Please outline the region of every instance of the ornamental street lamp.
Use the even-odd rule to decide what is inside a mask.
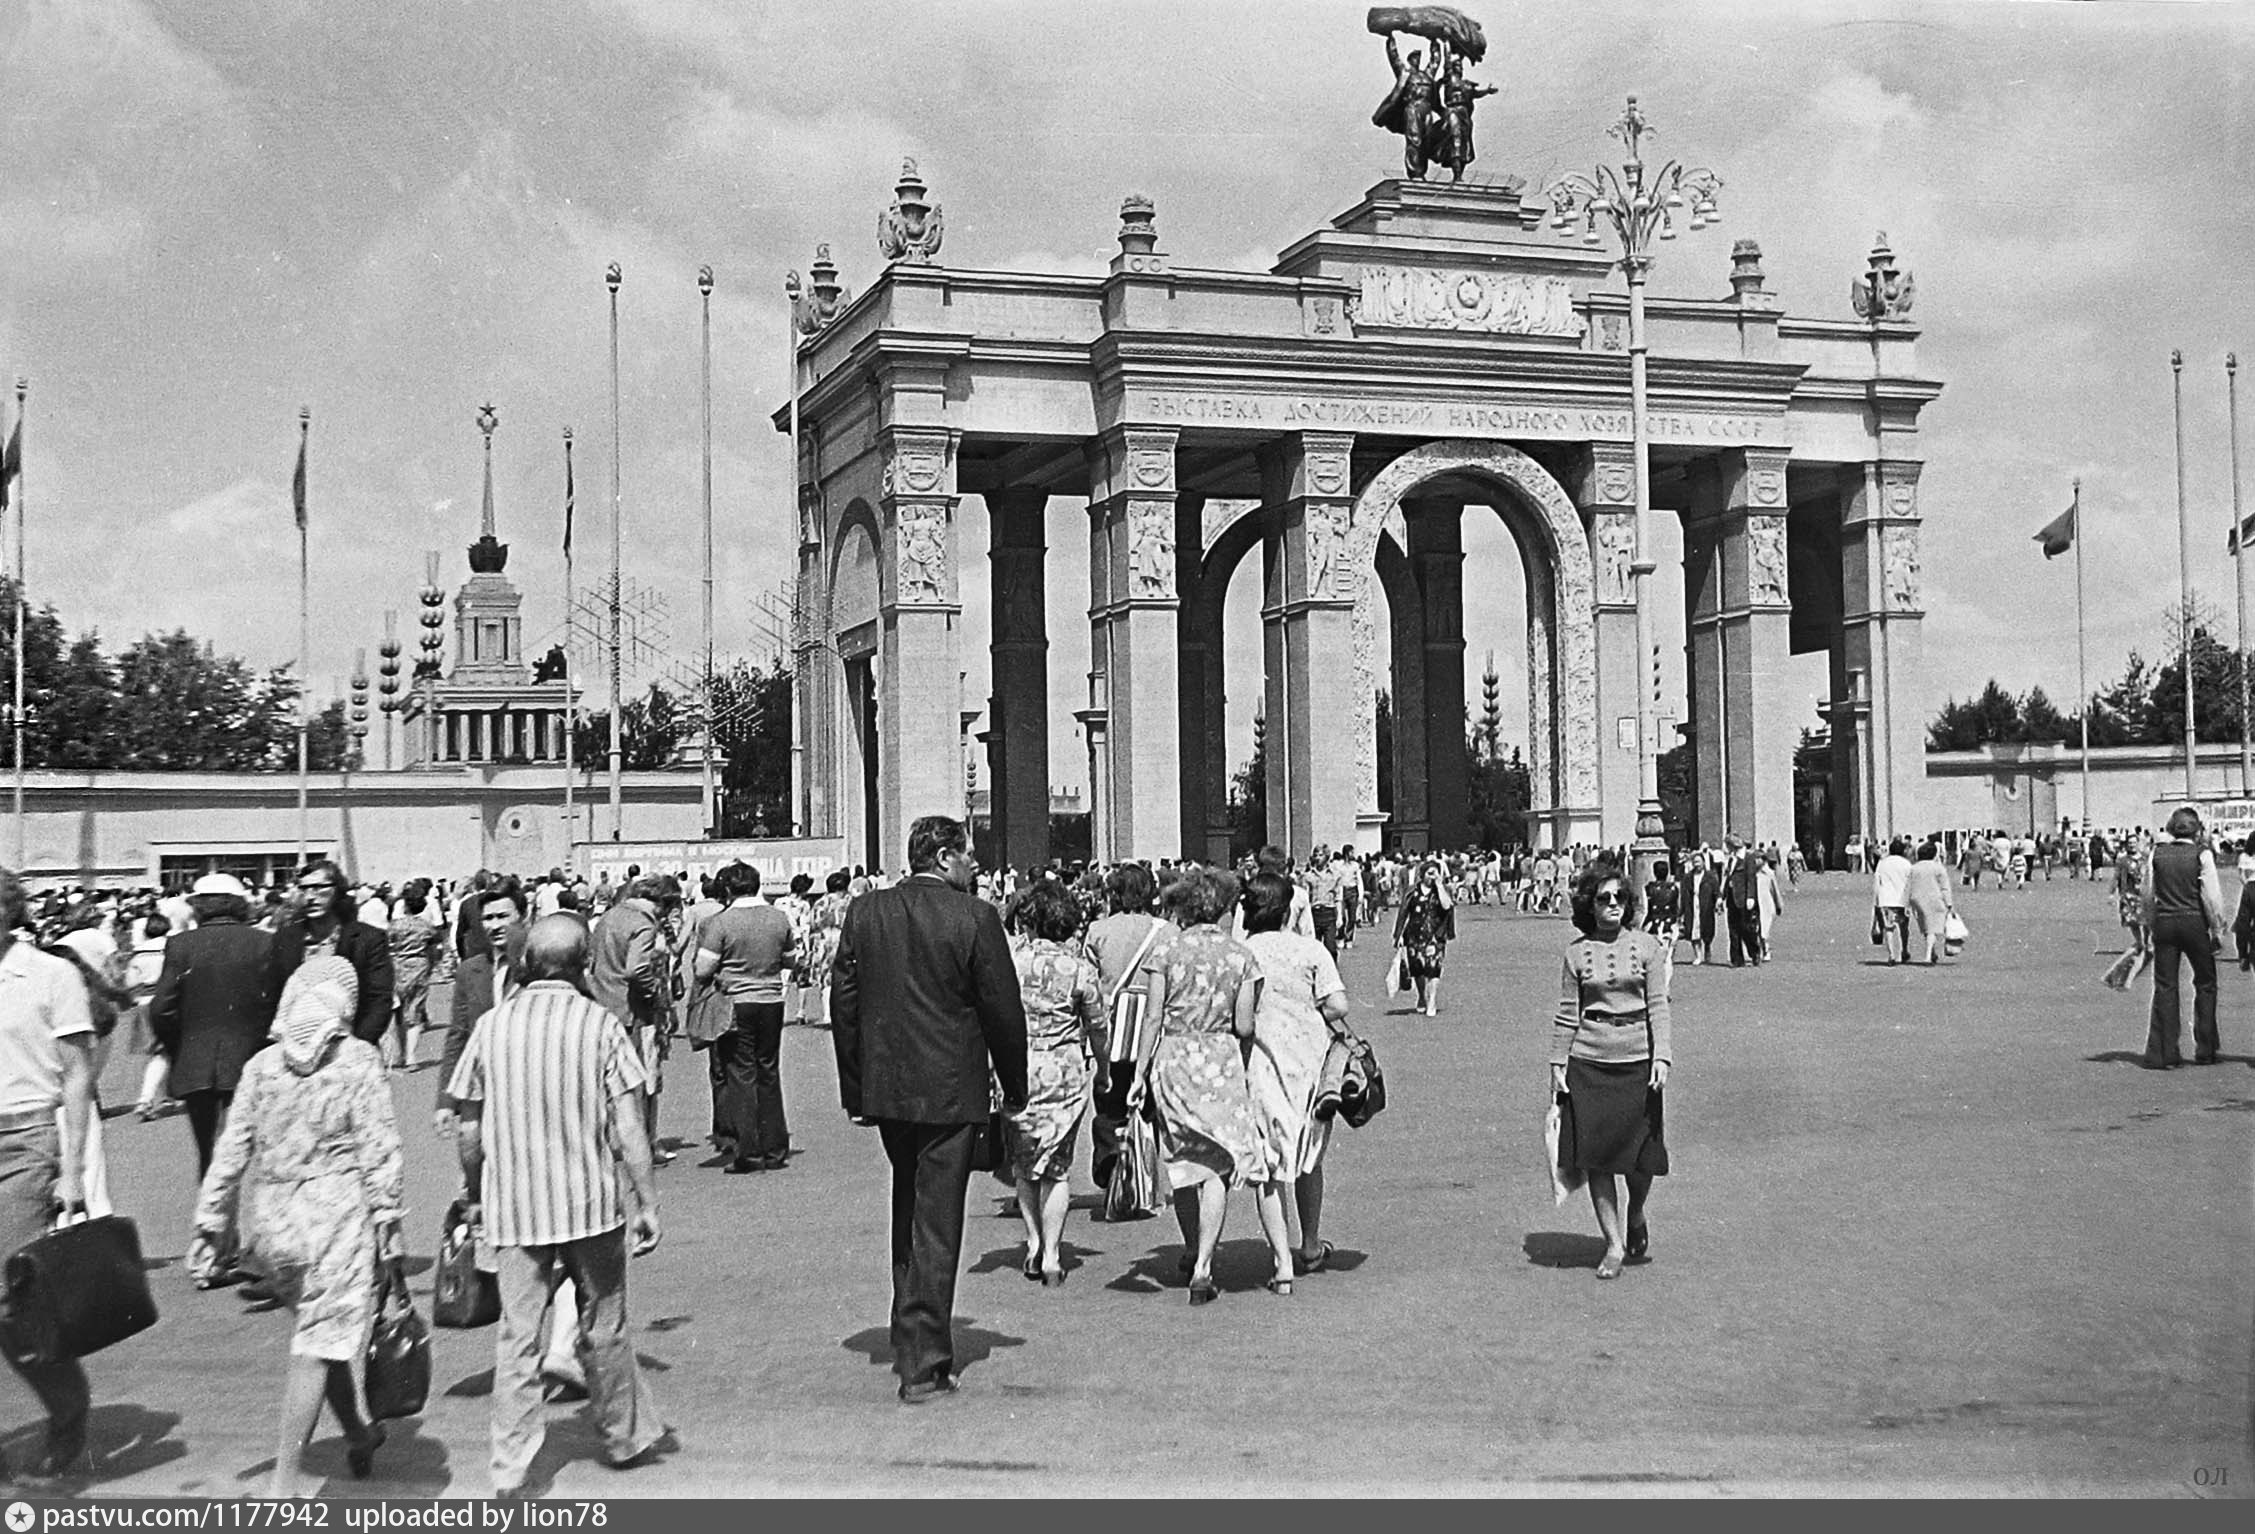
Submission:
[[[1641,156],[1641,139],[1654,134],[1632,95],[1620,119],[1607,131],[1627,148],[1628,161],[1618,169],[1600,164],[1589,176],[1571,172],[1547,188],[1553,230],[1568,234],[1579,224],[1585,246],[1602,245],[1601,226],[1611,231],[1619,247],[1618,263],[1627,280],[1630,303],[1629,349],[1632,404],[1635,502],[1632,573],[1636,644],[1642,675],[1637,696],[1639,787],[1633,879],[1641,889],[1667,851],[1658,786],[1656,719],[1657,662],[1653,645],[1650,577],[1656,568],[1651,551],[1649,434],[1644,286],[1653,262],[1652,242],[1675,239],[1677,217],[1684,214],[1693,233],[1720,219],[1717,198],[1723,182],[1710,170],[1670,160],[1650,174]]]

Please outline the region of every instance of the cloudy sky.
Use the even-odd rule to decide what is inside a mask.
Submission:
[[[783,394],[781,276],[829,239],[854,290],[879,267],[872,232],[903,154],[917,157],[948,217],[947,260],[960,266],[1098,272],[1123,192],[1148,191],[1178,264],[1259,269],[1398,165],[1397,145],[1366,122],[1390,77],[1359,0],[1191,4],[693,0],[0,0],[0,370],[31,378],[32,591],[113,644],[178,625],[265,664],[295,650],[289,481],[300,403],[314,410],[315,685],[325,689],[378,640],[387,606],[411,625],[424,548],[444,549],[450,586],[476,524],[479,403],[496,403],[500,516],[537,644],[560,627],[560,428],[577,428],[582,549],[604,549],[608,450],[604,263],[622,263],[627,573],[669,600],[676,647],[695,644],[698,566],[697,265],[713,265],[721,649],[756,649],[755,600],[790,573],[786,450],[765,421]],[[2230,613],[2224,352],[2255,358],[2255,278],[2246,259],[2255,147],[2255,7],[2218,5],[1469,3],[1491,39],[1480,168],[1540,182],[1600,157],[1623,94],[1638,92],[1670,151],[1714,166],[1729,186],[1724,229],[1670,248],[1658,293],[1723,294],[1731,237],[1754,236],[1788,312],[1837,317],[1878,228],[1918,278],[1922,368],[1949,388],[1925,416],[1929,701],[1999,679],[2072,695],[2073,572],[2028,541],[2084,478],[2095,685],[2134,647],[2161,650],[2177,576],[2168,350],[2183,348],[2197,584]],[[1053,674],[1065,702],[1086,670],[1077,510],[1053,505]],[[1517,720],[1517,572],[1500,531],[1479,534],[1470,587],[1503,593],[1470,620],[1472,648],[1497,648]],[[987,632],[983,562],[966,559],[966,623],[974,646]],[[1258,659],[1234,667],[1232,725],[1242,736]],[[1071,731],[1056,742],[1058,780],[1080,781]]]

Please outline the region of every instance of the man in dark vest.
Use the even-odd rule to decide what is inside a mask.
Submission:
[[[1724,877],[1725,913],[1728,926],[1732,967],[1741,967],[1748,959],[1758,967],[1763,957],[1759,929],[1759,891],[1758,856],[1738,836],[1728,837],[1729,861]]]
[[[2221,951],[2226,926],[2214,856],[2203,844],[2203,824],[2196,810],[2187,805],[2173,812],[2150,857],[2141,896],[2153,952],[2154,986],[2148,1036],[2141,1064],[2154,1070],[2181,1067],[2178,957],[2189,960],[2194,984],[2194,1064],[2216,1064],[2220,1046],[2217,1012],[2216,955]]]

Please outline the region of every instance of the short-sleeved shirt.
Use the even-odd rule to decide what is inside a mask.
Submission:
[[[63,1077],[61,1039],[94,1033],[84,981],[74,966],[18,938],[0,958],[0,1114],[51,1111],[61,1104]]]
[[[481,1103],[485,1163],[481,1195],[488,1237],[496,1246],[545,1246],[577,1240],[617,1228],[626,1220],[612,1114],[640,1111],[630,1100],[649,1083],[641,1058],[616,1017],[563,982],[543,980],[527,986],[476,1023],[447,1091],[462,1103]]]
[[[700,950],[718,955],[721,962],[713,980],[723,994],[743,1003],[782,1002],[784,989],[782,971],[794,948],[793,926],[785,911],[755,900],[736,903],[702,920],[696,937]]]

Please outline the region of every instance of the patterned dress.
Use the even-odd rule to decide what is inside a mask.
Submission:
[[[1167,947],[1164,957],[1165,998],[1158,1022],[1159,1038],[1150,1066],[1150,1098],[1157,1111],[1161,1147],[1173,1187],[1180,1189],[1216,1179],[1231,1187],[1269,1181],[1273,1170],[1248,1087],[1241,1044],[1231,1028],[1236,999],[1244,985],[1260,981],[1261,964],[1249,948],[1213,925],[1191,927]]]
[[[1448,942],[1454,938],[1453,908],[1443,902],[1436,887],[1421,884],[1406,897],[1397,918],[1396,941],[1405,948],[1408,973],[1413,977],[1436,978],[1441,976]]]
[[[1245,1066],[1256,1115],[1278,1178],[1295,1179],[1317,1170],[1328,1141],[1332,1121],[1314,1117],[1314,1099],[1333,1035],[1319,1008],[1324,998],[1345,992],[1335,961],[1322,943],[1291,933],[1274,931],[1255,934],[1245,942],[1261,964],[1263,984],[1256,1012],[1254,1048]]]
[[[1022,992],[1028,1034],[1028,1105],[1012,1117],[1012,1168],[1017,1177],[1031,1182],[1063,1177],[1070,1171],[1079,1127],[1089,1108],[1093,1075],[1088,1040],[1100,1030],[1103,1018],[1099,975],[1089,960],[1049,939],[1013,939],[1012,949]]]
[[[376,1045],[339,1036],[309,1062],[290,1062],[282,1044],[263,1049],[247,1061],[203,1188],[196,1221],[198,1230],[233,1229],[239,1233],[242,1265],[266,1278],[297,1315],[292,1354],[335,1361],[358,1360],[364,1353],[376,1306],[376,1219],[398,1215],[403,1199],[403,1158],[384,1068]]]

